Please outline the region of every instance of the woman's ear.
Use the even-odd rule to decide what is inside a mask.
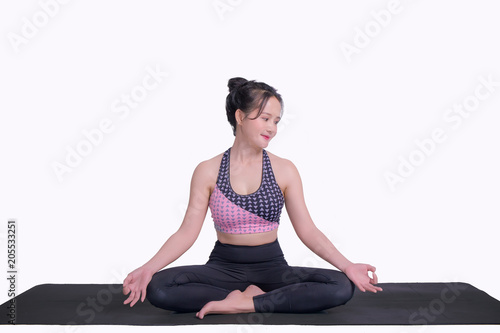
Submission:
[[[235,115],[236,121],[238,125],[242,125],[241,124],[245,117],[245,113],[242,110],[238,109],[237,109],[235,113]]]

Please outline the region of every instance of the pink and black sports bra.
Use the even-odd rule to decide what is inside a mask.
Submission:
[[[230,147],[223,155],[215,188],[210,197],[209,205],[216,230],[226,233],[235,234],[245,234],[265,232],[274,230],[278,227],[281,211],[284,204],[284,197],[282,192],[276,181],[267,152],[263,149],[262,176],[261,185],[256,192],[246,195],[241,195],[234,192],[230,183],[229,163],[230,157]]]

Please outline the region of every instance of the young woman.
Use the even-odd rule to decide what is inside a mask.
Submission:
[[[223,153],[199,164],[193,174],[187,211],[180,227],[149,261],[129,274],[123,282],[123,293],[130,296],[123,302],[133,307],[140,298],[142,302],[147,298],[156,307],[179,312],[197,312],[196,316],[201,319],[209,313],[230,313],[275,312],[302,313],[319,311],[344,304],[351,299],[356,285],[361,291],[377,292],[383,290],[377,285],[377,277],[373,265],[353,263],[346,259],[314,224],[306,208],[300,176],[293,163],[264,150],[277,133],[277,125],[282,116],[283,100],[274,88],[262,82],[248,81],[242,78],[231,78],[228,83],[229,93],[226,99],[226,113],[235,137],[232,147]],[[293,227],[301,241],[316,254],[339,270],[288,266],[276,237],[283,205],[285,206]],[[161,269],[173,262],[189,249],[197,239],[209,207],[213,218],[218,239],[207,263],[203,265],[184,266]]]

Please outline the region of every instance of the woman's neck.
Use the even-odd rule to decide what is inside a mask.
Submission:
[[[249,144],[248,143],[238,139],[238,137],[236,137],[232,147],[231,148],[231,159],[234,161],[243,162],[247,162],[261,159],[263,148],[254,146]]]

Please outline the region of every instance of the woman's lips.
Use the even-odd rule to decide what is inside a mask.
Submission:
[[[269,136],[263,135],[262,136],[267,140],[271,139],[270,138]]]

